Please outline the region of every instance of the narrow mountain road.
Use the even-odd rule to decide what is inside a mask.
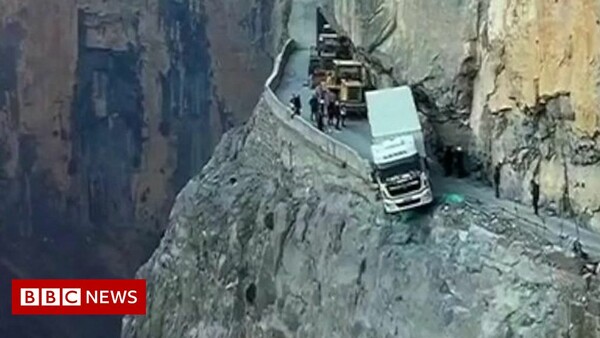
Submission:
[[[501,217],[514,219],[515,225],[544,238],[554,245],[569,250],[572,246],[574,240],[579,238],[585,251],[593,257],[600,259],[600,235],[587,229],[578,228],[575,222],[555,217],[534,215],[531,207],[510,201],[495,198],[493,189],[479,181],[470,178],[462,179],[442,177],[440,168],[434,168],[432,175],[434,194],[439,198],[447,194],[459,194],[465,197],[466,202],[485,212],[495,214]],[[309,81],[308,66],[309,62],[310,46],[315,44],[316,32],[316,8],[318,1],[314,0],[293,0],[292,12],[288,26],[291,38],[297,42],[297,49],[290,57],[286,65],[284,77],[276,91],[277,96],[287,105],[293,93],[301,94],[302,101],[302,117],[310,122],[310,109],[308,101],[312,92],[308,85]],[[334,138],[350,146],[366,159],[371,160],[370,141],[370,129],[367,120],[349,120],[346,127],[339,131],[334,129],[327,132]]]
[[[293,94],[300,94],[302,101],[302,116],[310,122],[310,108],[308,102],[312,91],[309,86],[309,77],[308,70],[310,51],[310,47],[316,44],[316,14],[317,0],[294,0],[290,20],[288,27],[291,37],[296,41],[297,49],[290,57],[284,70],[285,74],[277,90],[277,96],[287,105]],[[371,159],[370,142],[370,129],[367,121],[363,119],[349,119],[342,131],[331,128],[327,131],[333,138],[352,147],[363,157],[367,159]]]

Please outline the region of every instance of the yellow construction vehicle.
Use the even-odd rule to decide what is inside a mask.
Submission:
[[[367,108],[365,99],[364,94],[365,90],[365,86],[363,82],[359,81],[348,80],[342,80],[340,88],[339,99],[341,106],[345,108],[346,111],[349,116],[354,115],[354,116],[367,117]]]
[[[326,75],[325,85],[327,89],[333,92],[339,100],[341,105],[345,108],[348,115],[366,116],[367,108],[364,93],[367,80],[366,71],[361,62],[354,60],[333,60],[333,70]]]
[[[341,60],[337,59],[332,61],[333,68],[327,81],[328,88],[329,86],[334,90],[338,90],[343,80],[349,80],[354,81],[365,82],[366,78],[366,71],[364,67],[361,62],[354,60]]]

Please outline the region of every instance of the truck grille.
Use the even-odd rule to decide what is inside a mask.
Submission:
[[[416,204],[420,203],[421,201],[420,197],[419,199],[410,200],[399,203],[396,203],[397,207],[401,208]]]
[[[417,180],[413,180],[399,184],[392,184],[387,186],[387,190],[392,197],[395,197],[420,190],[422,185],[420,179],[415,179]]]

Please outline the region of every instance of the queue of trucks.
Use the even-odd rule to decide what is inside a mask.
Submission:
[[[368,119],[371,132],[372,177],[382,201],[386,213],[395,213],[427,205],[433,201],[433,197],[427,156],[422,128],[411,90],[408,86],[371,90],[366,70],[363,64],[354,58],[350,39],[340,35],[332,28],[319,8],[317,8],[317,28],[316,45],[311,48],[308,72],[311,78],[311,89],[320,84],[334,93],[346,108],[348,115]]]
[[[317,14],[316,45],[311,48],[309,64],[309,73],[311,77],[311,89],[322,83],[327,90],[334,93],[340,102],[345,108],[348,115],[366,117],[366,103],[364,95],[368,82],[366,70],[362,63],[353,59],[352,45],[350,39],[337,33],[327,21],[319,8],[317,8]]]

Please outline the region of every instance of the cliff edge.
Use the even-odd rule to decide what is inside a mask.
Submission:
[[[10,278],[130,278],[158,244],[176,193],[198,172],[210,157],[223,132],[246,121],[256,103],[285,33],[283,22],[289,11],[286,0],[147,0],[116,1],[112,0],[0,0],[0,299],[10,299]],[[118,335],[120,319],[116,317],[15,317],[10,315],[10,301],[0,303],[0,337],[108,337]]]

